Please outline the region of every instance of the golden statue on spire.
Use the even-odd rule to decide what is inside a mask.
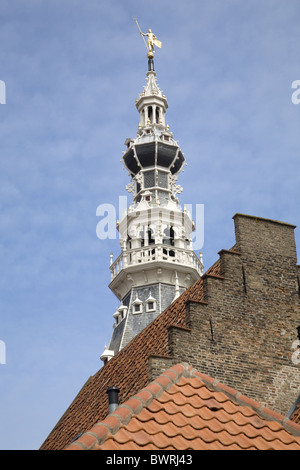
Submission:
[[[134,18],[135,21],[142,36],[146,46],[148,53],[147,55],[149,59],[153,59],[155,50],[153,46],[156,46],[160,48],[162,47],[162,42],[158,40],[154,33],[153,34],[150,28],[147,33],[142,33],[138,23],[137,18]],[[146,36],[148,37],[147,42],[147,44],[144,38]]]
[[[148,36],[147,44],[148,52],[148,56],[150,59],[150,55],[152,58],[154,55],[155,49],[154,51],[154,46],[161,48],[162,44],[152,32],[151,29],[148,29],[148,33],[145,33],[145,34],[141,32],[141,35],[144,36]]]

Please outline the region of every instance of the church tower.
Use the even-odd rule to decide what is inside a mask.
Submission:
[[[125,142],[126,148],[122,158],[124,166],[128,171],[131,181],[125,189],[133,195],[133,200],[117,225],[120,234],[121,254],[114,261],[112,254],[110,263],[111,281],[109,286],[119,300],[120,304],[114,315],[113,332],[110,343],[101,356],[101,360],[105,363],[109,360],[151,322],[203,274],[202,254],[198,259],[193,250],[191,235],[195,228],[189,213],[179,205],[178,194],[183,190],[177,183],[177,179],[185,164],[185,158],[167,123],[165,117],[168,106],[166,97],[159,88],[154,67],[154,45],[161,45],[149,29],[148,36],[148,70],[146,76],[146,85],[136,100],[136,105],[139,115],[138,133],[135,139],[128,138]]]

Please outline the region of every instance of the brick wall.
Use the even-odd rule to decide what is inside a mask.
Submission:
[[[223,250],[219,253],[220,259],[220,273],[215,275],[203,275],[204,302],[187,302],[186,307],[186,329],[175,327],[169,329],[168,352],[174,363],[185,361],[194,366],[200,371],[214,377],[225,384],[283,414],[288,412],[300,393],[300,365],[292,362],[293,344],[298,338],[297,328],[300,324],[299,272],[294,235],[294,226],[283,223],[239,214],[234,215],[236,242],[233,250]]]

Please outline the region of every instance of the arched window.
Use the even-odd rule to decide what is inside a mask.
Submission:
[[[164,230],[163,244],[174,246],[174,241],[175,233],[173,228],[171,225],[171,227]]]
[[[159,121],[159,116],[160,112],[159,114],[159,109],[160,108],[156,107],[156,112],[155,110],[156,118],[156,122],[158,125]]]
[[[147,232],[148,238],[148,244],[150,245],[155,243],[155,239],[153,237],[153,230],[148,227],[148,234]]]
[[[151,123],[152,123],[152,119],[153,113],[152,106],[148,106],[148,118],[150,122]]]
[[[155,240],[153,234],[153,230],[152,230],[149,225],[148,228],[145,234],[145,232],[143,229],[140,233],[141,241],[141,245],[142,247],[145,246],[145,238],[147,238],[148,245],[155,244]]]

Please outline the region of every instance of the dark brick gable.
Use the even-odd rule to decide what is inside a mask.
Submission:
[[[186,291],[87,382],[44,443],[41,449],[63,449],[78,433],[86,431],[107,416],[108,410],[106,390],[111,385],[119,386],[121,404],[174,364],[185,362],[215,379],[281,414],[286,414],[298,398],[300,386],[300,366],[293,362],[293,346],[298,337],[297,328],[300,324],[299,274],[294,236],[295,225],[239,214],[234,215],[236,243],[232,249],[219,251],[219,259],[198,282]]]

